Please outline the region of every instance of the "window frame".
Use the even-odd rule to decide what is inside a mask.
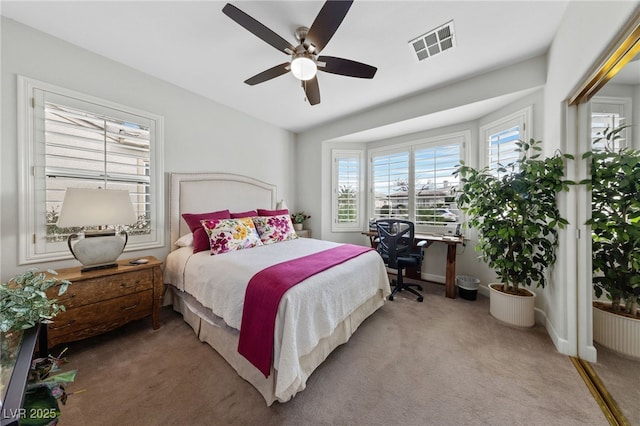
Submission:
[[[18,265],[49,261],[65,260],[73,258],[65,243],[46,244],[46,221],[44,220],[46,208],[42,191],[45,179],[44,168],[37,165],[45,163],[39,159],[44,157],[44,141],[42,135],[37,129],[43,129],[44,118],[39,111],[42,106],[36,103],[41,91],[72,98],[85,106],[92,105],[85,110],[97,113],[104,110],[115,111],[117,115],[142,117],[149,123],[152,134],[150,154],[151,206],[151,235],[138,242],[135,236],[130,237],[125,251],[158,248],[165,246],[164,193],[164,120],[162,116],[54,85],[19,75],[18,82],[17,114],[18,118],[18,163],[19,183],[18,216],[19,221],[18,252]]]
[[[489,139],[492,135],[506,130],[516,125],[520,126],[521,130],[519,139],[525,141],[530,140],[530,129],[532,122],[532,107],[530,106],[495,120],[480,127],[479,132],[481,139],[479,146],[479,168],[490,167],[492,162],[489,157],[490,144]]]
[[[451,145],[451,141],[455,139],[460,139],[460,161],[468,161],[468,144],[471,139],[471,130],[463,130],[465,131],[454,132],[394,145],[381,147],[368,150],[368,180],[367,178],[369,199],[367,210],[369,217],[375,217],[375,190],[374,181],[373,160],[375,156],[390,155],[408,152],[408,173],[409,193],[415,193],[415,178],[416,174],[415,165],[415,152],[422,149]],[[420,225],[416,224],[416,232],[439,233],[453,233],[456,229],[458,224],[464,223],[465,219],[463,213],[459,212],[457,221],[453,222],[444,222],[440,225],[430,224]],[[408,220],[416,222],[416,196],[408,198],[407,206],[408,212]]]
[[[590,100],[591,116],[591,136],[594,137],[593,128],[593,115],[600,114],[618,115],[619,125],[628,125],[632,119],[632,99],[628,97],[595,96]],[[628,126],[620,132],[621,139],[617,142],[620,144],[617,148],[625,147],[634,148],[633,137],[633,126]],[[611,112],[610,109],[617,109],[617,112]]]
[[[331,207],[332,215],[332,232],[346,232],[363,231],[364,223],[363,217],[364,213],[364,194],[363,183],[365,182],[364,175],[364,150],[342,149],[335,148],[331,150],[332,166],[332,203]],[[338,219],[338,212],[339,202],[338,197],[340,186],[340,180],[338,162],[339,158],[352,159],[357,160],[358,170],[356,197],[356,221],[351,223],[340,223]]]

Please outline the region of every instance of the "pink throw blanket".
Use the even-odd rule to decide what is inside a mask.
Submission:
[[[238,348],[238,352],[253,364],[267,377],[269,376],[273,350],[275,322],[279,304],[282,297],[287,290],[304,280],[316,274],[371,250],[371,248],[348,244],[344,244],[337,247],[285,262],[268,267],[254,275],[249,282],[246,290]]]

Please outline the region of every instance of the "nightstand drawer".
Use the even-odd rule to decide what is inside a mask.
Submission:
[[[68,309],[122,296],[129,294],[153,289],[153,274],[151,269],[145,270],[135,271],[107,276],[75,281],[62,296],[53,296]]]
[[[153,290],[149,290],[133,294],[101,302],[99,305],[91,305],[83,306],[59,314],[54,318],[54,322],[48,325],[48,336],[49,346],[55,346],[58,342],[77,340],[103,333],[118,327],[132,320],[145,317],[151,312],[153,304]]]

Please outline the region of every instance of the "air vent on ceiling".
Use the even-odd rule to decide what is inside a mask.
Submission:
[[[421,36],[410,41],[409,44],[412,50],[420,61],[455,47],[454,30],[453,20]]]

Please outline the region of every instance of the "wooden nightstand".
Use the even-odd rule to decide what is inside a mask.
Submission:
[[[62,296],[57,296],[58,289],[54,287],[48,291],[48,296],[59,300],[65,307],[66,311],[58,314],[48,326],[48,347],[97,335],[116,328],[134,320],[151,315],[154,330],[159,328],[159,311],[163,295],[162,262],[153,257],[145,257],[150,261],[146,264],[134,265],[129,264],[130,259],[118,261],[118,267],[86,272],[81,272],[81,266],[57,270],[59,279],[66,279],[73,282]]]
[[[295,231],[298,236],[302,238],[311,238],[311,230],[305,229],[301,230]]]

